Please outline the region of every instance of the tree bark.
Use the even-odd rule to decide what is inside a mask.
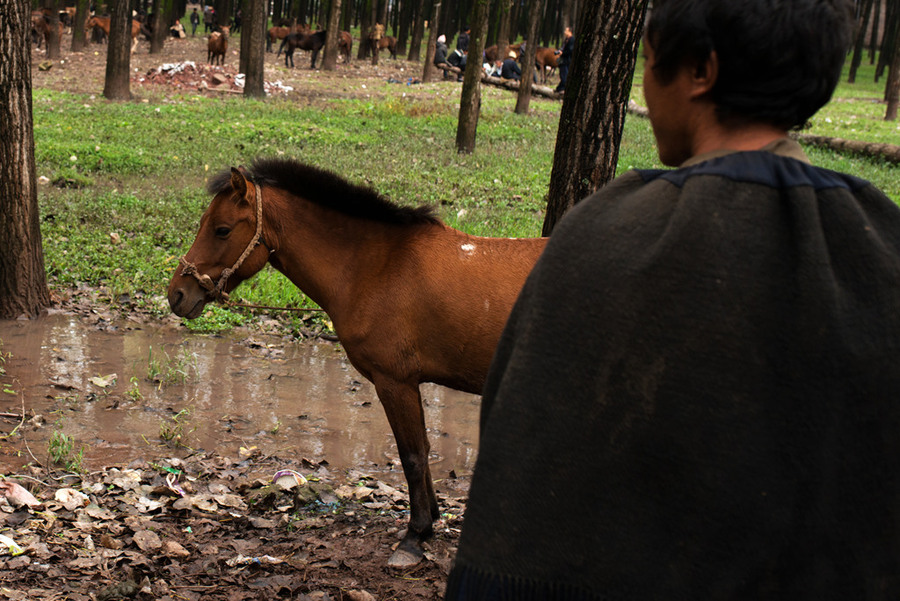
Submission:
[[[480,88],[482,69],[481,57],[483,53],[488,25],[490,0],[474,0],[471,13],[470,26],[469,56],[474,57],[471,61],[467,60],[461,94],[460,107],[456,140],[457,153],[472,153],[475,148],[476,135],[481,103]]]
[[[84,50],[87,45],[85,27],[89,14],[89,4],[90,0],[76,0],[76,11],[73,22],[72,29],[72,37],[71,52],[80,52]]]
[[[618,154],[631,87],[638,46],[641,38],[648,0],[605,0],[584,3],[575,32],[575,50],[569,74],[561,113],[548,196],[548,203],[542,235],[549,236],[554,226],[574,204],[589,195],[614,177]]]
[[[24,315],[32,318],[50,305],[50,295],[47,287],[43,257],[37,196],[34,151],[30,42],[30,3],[20,0],[0,4],[0,86],[0,246],[3,250],[0,254],[0,319],[16,318]]]
[[[267,0],[249,0],[247,13],[243,15],[241,36],[249,36],[248,46],[244,93],[246,97],[265,97],[264,75],[265,40],[267,19]]]
[[[322,65],[323,70],[328,71],[336,70],[338,53],[339,50],[338,45],[340,33],[341,0],[331,0],[326,36],[326,40]]]
[[[131,100],[130,83],[130,53],[132,39],[131,34],[132,21],[130,3],[126,0],[110,0],[110,29],[107,50],[107,58],[105,79],[104,96],[110,100]]]
[[[49,59],[58,59],[61,55],[61,41],[59,33],[59,12],[62,6],[61,0],[45,0],[44,7],[49,13],[47,17],[49,28],[49,34],[46,40],[46,57]]]
[[[498,0],[498,17],[499,21],[497,33],[497,43],[498,49],[502,49],[509,45],[510,39],[511,14],[512,0]]]
[[[529,15],[528,42],[525,49],[525,54],[522,58],[522,77],[517,96],[515,114],[528,114],[529,106],[532,93],[532,88],[536,50],[537,46],[536,42],[540,16],[546,0],[530,0]]]

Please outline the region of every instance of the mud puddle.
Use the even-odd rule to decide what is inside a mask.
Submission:
[[[175,323],[144,324],[112,323],[100,329],[75,315],[58,314],[32,321],[0,321],[0,350],[5,355],[0,391],[0,433],[0,471],[7,473],[35,460],[47,464],[50,437],[57,428],[73,440],[75,450],[84,450],[84,466],[90,470],[159,456],[168,451],[175,457],[199,448],[236,459],[244,448],[257,447],[260,451],[327,461],[332,469],[362,468],[389,482],[403,483],[395,442],[373,387],[353,369],[338,345],[326,342],[293,342],[274,337],[239,334],[216,336],[190,334]],[[479,397],[432,385],[421,386],[432,449],[432,472],[435,478],[472,471],[476,453]],[[17,426],[17,436],[5,437]],[[13,417],[24,409],[25,419]]]

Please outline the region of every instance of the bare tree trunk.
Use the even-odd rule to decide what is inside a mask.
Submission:
[[[498,14],[499,22],[497,34],[497,41],[498,51],[502,51],[510,43],[510,20],[511,16],[512,0],[498,0]]]
[[[110,0],[110,30],[107,51],[107,58],[105,78],[104,96],[110,100],[127,100],[131,98],[130,85],[131,30],[132,24],[131,9],[128,0]]]
[[[0,254],[0,320],[23,316],[34,317],[50,304],[43,258],[37,195],[34,150],[30,42],[30,3],[19,0],[0,5],[0,85],[0,244],[3,250]]]
[[[473,59],[467,60],[461,95],[456,142],[457,153],[472,153],[475,148],[476,135],[481,103],[480,90],[482,68],[481,57],[483,53],[488,26],[490,0],[474,0],[471,14],[470,25],[471,30],[468,53]]]
[[[49,14],[47,18],[49,26],[49,34],[46,40],[46,55],[48,59],[56,59],[60,57],[61,53],[61,42],[59,32],[59,11],[62,5],[61,0],[45,0],[44,7]]]
[[[242,20],[242,38],[246,36],[249,40],[247,46],[247,60],[244,93],[246,97],[265,97],[264,75],[265,40],[267,19],[267,0],[249,0],[248,9]]]
[[[340,35],[341,0],[331,0],[330,10],[327,28],[322,69],[326,71],[336,70],[338,53],[339,49],[338,46]]]
[[[440,10],[441,6],[441,1],[436,1],[433,6],[431,18],[429,22],[429,36],[427,44],[425,61],[422,78],[422,82],[429,82],[435,69],[433,62],[436,49],[436,43]]]
[[[168,33],[168,25],[171,12],[172,0],[157,0],[154,4],[153,17],[150,23],[151,35],[149,54],[158,54],[162,52]]]
[[[575,50],[566,87],[566,93],[562,107],[548,195],[549,199],[542,234],[549,237],[553,228],[566,211],[614,177],[639,42],[641,38],[648,0],[605,0],[601,2],[584,2],[575,33]]]
[[[872,10],[873,0],[863,0],[862,11],[858,24],[858,31],[848,76],[848,83],[855,83],[856,73],[861,62],[870,17]]]
[[[369,47],[368,40],[368,35],[373,23],[370,22],[372,13],[371,8],[371,3],[378,0],[363,0],[360,9],[360,13],[362,17],[360,21],[360,45],[357,58],[363,61],[367,56],[367,52]]]
[[[536,42],[541,12],[547,0],[530,0],[528,40],[523,61],[522,77],[518,91],[515,114],[528,114],[532,92],[532,86],[534,75],[534,67],[537,44]]]
[[[413,32],[408,55],[406,60],[413,61],[417,61],[420,59],[421,47],[421,43],[424,36],[424,21],[426,4],[425,0],[418,0],[417,7],[413,19]],[[433,10],[432,19],[429,23],[432,34],[429,35],[429,43],[431,51],[431,58],[428,58],[428,49],[426,53],[425,69],[427,73],[430,68],[429,66],[433,58],[434,46],[434,35],[435,25],[434,21],[438,13]],[[439,9],[440,5],[440,1],[436,1],[436,5]],[[423,81],[428,81],[424,75],[423,76]]]
[[[900,104],[900,50],[895,49],[894,56],[891,65],[889,79],[887,105],[885,120],[889,121],[893,121],[897,120],[898,114],[898,104]]]
[[[76,12],[73,20],[72,29],[72,37],[71,52],[80,52],[84,50],[87,44],[85,29],[86,22],[89,15],[89,4],[90,0],[76,0]]]

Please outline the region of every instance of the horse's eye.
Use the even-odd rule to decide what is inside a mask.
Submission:
[[[226,238],[230,234],[231,230],[229,227],[223,226],[219,226],[221,227],[216,228],[215,233],[216,237],[221,238]]]

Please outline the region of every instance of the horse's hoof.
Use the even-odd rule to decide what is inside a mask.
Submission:
[[[415,553],[403,548],[398,547],[394,552],[388,562],[389,567],[401,569],[407,569],[415,566],[422,561],[424,556],[422,551],[418,549],[418,553]]]

